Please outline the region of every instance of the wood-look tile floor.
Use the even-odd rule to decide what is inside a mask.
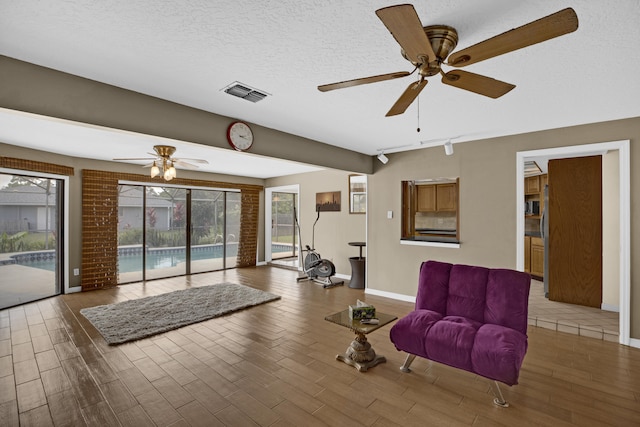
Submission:
[[[520,374],[520,385],[502,388],[512,407],[505,409],[493,406],[489,380],[419,358],[412,364],[413,373],[405,374],[399,371],[405,355],[395,350],[388,337],[389,324],[367,336],[377,352],[386,356],[388,361],[362,373],[334,358],[348,347],[353,335],[346,329],[322,319],[361,298],[375,305],[378,310],[400,317],[412,310],[413,304],[368,295],[345,286],[326,289],[309,282],[296,283],[297,272],[271,267],[255,267],[126,285],[117,288],[55,297],[0,312],[0,426],[83,426],[305,426],[328,425],[401,426],[578,425],[640,425],[640,350],[602,340],[529,326],[529,349]],[[226,281],[239,283],[282,295],[283,299],[128,344],[109,346],[79,312],[81,308]]]

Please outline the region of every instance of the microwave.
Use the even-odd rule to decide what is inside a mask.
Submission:
[[[539,215],[540,213],[540,202],[536,200],[532,200],[530,201],[526,201],[525,204],[525,215]]]

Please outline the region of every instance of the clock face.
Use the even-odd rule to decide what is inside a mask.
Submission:
[[[229,127],[227,132],[227,136],[229,144],[235,149],[239,151],[245,151],[249,149],[252,145],[253,141],[253,135],[252,131],[249,126],[245,123],[241,122],[233,122]]]

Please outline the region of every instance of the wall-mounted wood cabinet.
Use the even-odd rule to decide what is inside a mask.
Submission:
[[[525,216],[532,218],[540,218],[544,208],[544,187],[547,182],[547,174],[535,176],[525,178]]]
[[[455,212],[457,209],[457,183],[447,183],[443,184],[439,184],[417,185],[417,212]]]
[[[417,188],[417,206],[416,210],[419,212],[435,212],[437,208],[436,201],[436,190],[435,185],[418,185]]]
[[[528,195],[535,194],[539,194],[541,190],[541,187],[540,176],[533,176],[525,178],[525,194]]]

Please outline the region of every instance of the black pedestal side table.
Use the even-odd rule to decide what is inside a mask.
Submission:
[[[365,288],[365,257],[362,256],[362,248],[366,246],[366,242],[349,242],[348,244],[351,246],[359,246],[359,257],[351,257],[349,258],[352,270],[351,279],[349,285],[350,288],[363,289]]]

